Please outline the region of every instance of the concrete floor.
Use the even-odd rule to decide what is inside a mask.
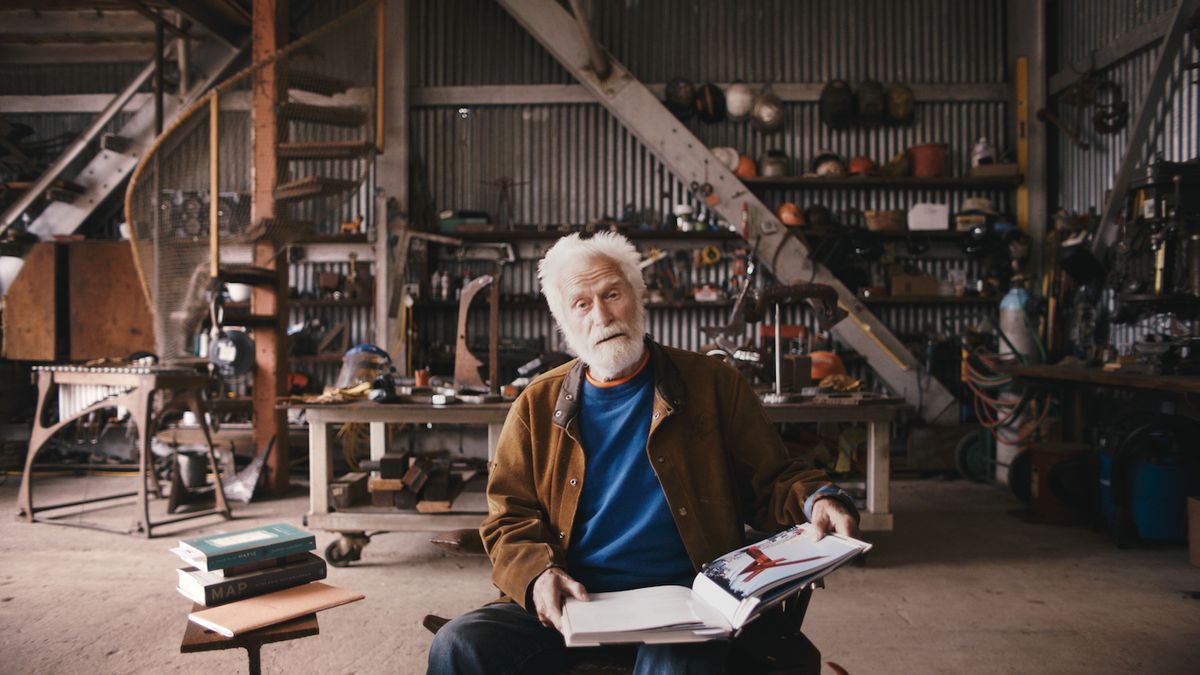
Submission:
[[[854,673],[1200,673],[1200,569],[1189,565],[1184,547],[1150,547],[1118,551],[1104,534],[1081,529],[1027,524],[1011,513],[1019,504],[1001,489],[955,481],[897,481],[893,488],[896,531],[866,536],[877,545],[867,565],[839,570],[814,597],[805,630],[824,655]],[[151,540],[74,528],[0,520],[0,673],[246,673],[245,655],[239,650],[180,655],[179,646],[190,604],[173,590],[178,560],[167,551],[178,537],[164,536]],[[419,624],[424,613],[456,615],[493,597],[485,559],[445,555],[418,532],[380,535],[366,548],[363,561],[348,569],[330,568],[329,582],[362,591],[367,600],[320,614],[321,635],[263,648],[265,673],[422,673],[430,636]],[[184,536],[283,521],[299,524],[308,502],[300,486],[291,497],[236,508],[237,522],[201,521]],[[131,478],[47,479],[43,496],[101,494],[131,483]],[[16,476],[0,485],[0,499],[15,513]],[[126,523],[128,510],[108,509],[103,517]],[[316,537],[322,549],[335,535],[319,532]]]

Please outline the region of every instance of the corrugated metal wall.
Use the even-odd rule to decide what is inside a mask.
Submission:
[[[1060,27],[1057,54],[1060,69],[1087,58],[1092,51],[1110,44],[1127,32],[1163,14],[1173,12],[1177,4],[1172,0],[1143,0],[1136,2],[1117,0],[1062,0],[1057,5],[1057,22]],[[1092,146],[1085,152],[1058,134],[1052,165],[1057,167],[1057,205],[1075,212],[1102,212],[1107,191],[1111,189],[1128,145],[1129,127],[1114,135],[1099,135],[1092,128],[1089,111],[1084,117],[1084,137]],[[1195,60],[1195,45],[1185,38],[1183,49],[1176,55],[1163,97],[1158,103],[1147,141],[1143,147],[1136,149],[1141,163],[1158,160],[1185,161],[1200,156],[1200,86],[1193,84],[1194,71],[1182,71],[1182,65]],[[1106,68],[1100,73],[1120,85],[1130,106],[1130,126],[1139,112],[1156,62],[1158,48],[1156,44]],[[1114,345],[1124,353],[1147,332],[1160,332],[1167,318],[1149,317],[1135,324],[1114,326],[1111,335]],[[1074,109],[1058,104],[1059,116],[1070,118]]]
[[[598,41],[645,83],[660,83],[681,75],[697,82],[730,80],[821,83],[834,78],[940,84],[1003,83],[1006,77],[1004,2],[997,0],[927,0],[899,3],[877,0],[809,1],[659,0],[592,3]],[[689,198],[686,186],[599,104],[554,103],[538,105],[418,106],[411,111],[411,152],[425,164],[431,195],[438,209],[478,209],[496,213],[500,194],[489,182],[511,177],[512,221],[519,227],[577,225],[605,216],[619,217],[626,206],[663,213]],[[574,83],[570,75],[500,7],[487,0],[415,0],[410,11],[410,82],[416,88]],[[756,158],[775,148],[795,158],[793,173],[801,173],[819,150],[830,148],[846,157],[865,153],[881,162],[921,141],[950,143],[950,172],[965,174],[971,144],[985,136],[1002,149],[1009,145],[1006,103],[991,101],[918,103],[916,123],[910,127],[832,131],[818,122],[815,102],[787,103],[787,131],[773,135],[757,134],[748,124],[688,122],[690,129],[710,147],[730,145]],[[761,196],[770,207],[785,201],[825,204],[833,209],[904,208],[921,201],[946,202],[956,210],[970,191],[762,190]],[[699,326],[724,323],[727,308],[650,309],[651,332],[668,344],[695,349],[706,341]],[[877,311],[900,332],[917,335],[963,313],[963,306],[911,305],[880,307]],[[502,313],[501,336],[547,337],[547,349],[560,346],[546,311],[522,310]],[[981,274],[976,263],[965,263],[954,245],[945,245],[914,261],[915,267],[935,272],[962,266],[972,278]],[[452,343],[451,313],[444,311],[420,325],[424,340]],[[505,293],[513,277],[521,279],[518,292],[536,294],[532,265],[538,252],[527,250],[527,258],[506,272]],[[784,321],[812,325],[808,312],[790,308]],[[1006,191],[984,192],[1004,211],[1010,204]],[[460,269],[449,259],[439,263],[456,275]],[[485,331],[486,312],[478,311],[478,330]],[[724,279],[729,268],[711,272]]]

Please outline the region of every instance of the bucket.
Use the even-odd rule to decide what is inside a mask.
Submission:
[[[907,152],[912,174],[915,178],[933,178],[942,176],[945,168],[947,148],[946,144],[935,143],[918,145],[910,147]]]
[[[1186,535],[1185,509],[1186,473],[1174,457],[1163,457],[1156,463],[1140,460],[1134,462],[1132,480],[1131,510],[1138,536],[1144,539],[1167,541],[1183,541]],[[1103,515],[1110,527],[1115,526],[1115,506],[1112,485],[1113,456],[1108,453],[1099,453],[1100,495]]]

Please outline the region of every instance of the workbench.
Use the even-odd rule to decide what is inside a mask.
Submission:
[[[1084,395],[1089,388],[1098,387],[1147,391],[1183,396],[1200,393],[1200,377],[1179,375],[1156,375],[1105,370],[1095,367],[1054,365],[1029,365],[1001,364],[996,368],[999,372],[1028,383],[1034,383],[1059,389],[1063,395],[1064,429],[1067,434],[1066,440],[1084,440]]]
[[[329,488],[332,475],[334,437],[338,426],[350,422],[370,425],[370,458],[379,459],[386,450],[386,424],[485,424],[488,431],[488,460],[492,459],[511,402],[438,406],[419,404],[383,404],[361,403],[300,405],[309,425],[310,509],[305,521],[308,527],[347,534],[371,531],[438,531],[477,527],[487,511],[481,500],[461,507],[462,497],[448,513],[430,514],[399,512],[393,508],[361,506],[334,511],[331,506]],[[764,405],[768,417],[775,423],[814,423],[819,422],[866,423],[868,427],[867,474],[865,478],[866,507],[861,513],[863,530],[891,530],[893,526],[889,495],[890,473],[889,442],[895,418],[906,406],[902,400],[888,400],[857,405],[800,403],[787,403]]]

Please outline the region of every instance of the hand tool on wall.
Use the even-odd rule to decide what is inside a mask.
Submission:
[[[1079,132],[1078,127],[1074,128],[1069,127],[1062,122],[1055,114],[1044,108],[1037,110],[1037,118],[1041,121],[1052,125],[1061,131],[1066,135],[1081,149],[1086,151],[1090,149],[1090,144],[1082,139]]]
[[[463,288],[460,295],[455,362],[454,387],[460,391],[468,390],[483,392],[487,387],[479,374],[479,367],[484,364],[469,350],[467,338],[467,320],[471,302],[478,293],[495,281],[495,276],[486,274],[470,280]],[[495,339],[494,335],[488,339]]]

